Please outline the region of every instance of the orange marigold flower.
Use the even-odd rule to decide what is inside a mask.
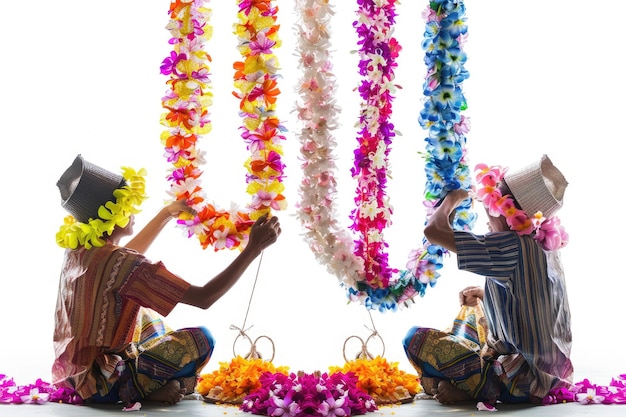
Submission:
[[[412,399],[415,394],[420,391],[419,384],[419,379],[417,375],[412,375],[398,369],[397,362],[389,363],[385,359],[378,356],[372,359],[365,359],[361,358],[351,361],[345,363],[343,367],[331,367],[328,369],[332,372],[354,373],[358,379],[357,386],[367,392],[375,400],[377,404],[385,404],[400,403]]]
[[[229,362],[220,362],[219,369],[209,374],[200,374],[196,388],[197,392],[215,402],[234,403],[241,403],[244,397],[261,386],[259,378],[264,372],[288,374],[288,367],[277,367],[273,364],[260,358],[254,359],[247,359],[238,355]]]

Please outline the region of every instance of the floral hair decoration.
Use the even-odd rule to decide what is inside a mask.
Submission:
[[[500,166],[489,166],[485,164],[479,164],[475,167],[477,172],[476,179],[477,185],[476,198],[484,204],[489,214],[495,217],[504,216],[509,227],[520,235],[532,235],[542,248],[549,251],[557,250],[567,245],[569,237],[565,230],[560,223],[560,219],[554,215],[546,218],[541,211],[530,214],[517,207],[513,196],[509,194],[503,194],[500,186],[508,169]]]
[[[98,208],[98,218],[91,218],[85,223],[79,221],[72,215],[66,216],[62,225],[56,235],[57,244],[64,248],[76,249],[80,245],[87,249],[104,246],[106,242],[101,238],[106,234],[111,234],[116,226],[127,227],[131,215],[141,212],[138,208],[147,197],[145,193],[145,180],[146,172],[143,168],[139,171],[126,167],[122,167],[122,175],[126,184],[112,192],[116,201],[109,201]]]

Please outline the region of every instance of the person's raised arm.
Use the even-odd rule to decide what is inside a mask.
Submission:
[[[255,222],[251,229],[247,245],[231,264],[201,287],[192,285],[187,291],[181,301],[183,303],[205,309],[209,308],[213,304],[229,291],[232,286],[236,283],[250,265],[263,251],[266,248],[273,244],[281,233],[280,224],[277,217],[268,218],[265,214]]]
[[[188,206],[184,200],[177,200],[162,208],[149,223],[126,244],[125,247],[135,250],[141,253],[145,253],[166,224],[173,218],[176,218],[181,212],[185,211],[194,214],[193,210]]]
[[[454,232],[450,223],[450,218],[457,206],[469,196],[467,190],[457,189],[451,191],[446,195],[441,204],[433,213],[430,217],[424,230],[424,234],[427,240],[431,243],[442,247],[452,252],[456,253],[456,245],[454,239]]]

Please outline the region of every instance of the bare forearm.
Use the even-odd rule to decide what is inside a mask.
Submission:
[[[127,247],[135,250],[141,253],[145,253],[154,241],[155,239],[164,227],[170,220],[172,218],[167,209],[163,207],[157,214],[138,234],[125,245]]]
[[[438,208],[434,212],[431,216],[424,230],[424,235],[429,242],[447,249],[452,252],[456,253],[456,246],[454,238],[454,232],[450,223],[450,219],[456,208],[467,196],[467,191],[461,190],[454,190],[449,193]]]
[[[229,266],[201,287],[191,286],[182,299],[183,303],[206,309],[212,305],[220,298],[229,291],[232,287],[240,278],[253,261],[262,253],[264,249],[273,244],[277,239],[281,232],[280,224],[277,217],[268,218],[268,215],[262,215],[254,224],[250,230],[249,240],[245,248]]]
[[[237,257],[234,261],[221,272],[210,280],[203,286],[191,286],[182,299],[182,303],[198,307],[206,310],[210,307],[233,287],[253,261],[258,257],[260,251],[250,247],[246,247]]]

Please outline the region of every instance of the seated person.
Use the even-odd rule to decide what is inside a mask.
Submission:
[[[453,230],[449,221],[456,207],[469,197],[468,192],[460,189],[449,192],[429,219],[424,231],[427,240],[456,254],[459,269],[485,276],[485,287],[468,287],[460,293],[460,304],[477,307],[477,316],[484,316],[487,325],[486,340],[469,340],[465,335],[418,327],[410,329],[403,342],[408,359],[422,378],[422,384],[426,392],[445,405],[465,400],[485,401],[494,405],[497,401],[539,403],[554,388],[572,388],[573,367],[570,359],[571,343],[570,312],[559,250],[567,241],[567,236],[554,215],[561,207],[567,181],[545,154],[540,160],[517,172],[508,174],[505,169],[480,166],[477,195],[486,205],[490,232],[482,236],[466,231]],[[474,330],[481,324],[474,318]]]
[[[126,405],[145,399],[174,403],[180,401],[184,395],[194,392],[198,374],[211,357],[215,342],[209,331],[203,327],[186,328],[174,331],[165,326],[159,316],[167,316],[179,302],[206,310],[228,291],[263,250],[275,242],[281,231],[278,218],[263,215],[251,227],[247,244],[230,265],[202,286],[192,285],[166,268],[163,263],[150,261],[143,254],[170,219],[178,217],[181,212],[195,213],[184,201],[176,201],[161,209],[147,225],[123,247],[119,245],[120,239],[133,234],[134,215],[145,197],[143,177],[126,168],[122,177],[88,162],[79,155],[58,181],[63,206],[70,214],[57,235],[57,243],[66,249],[60,279],[55,319],[54,348],[56,357],[52,370],[54,386],[74,389],[85,402],[121,402]]]

